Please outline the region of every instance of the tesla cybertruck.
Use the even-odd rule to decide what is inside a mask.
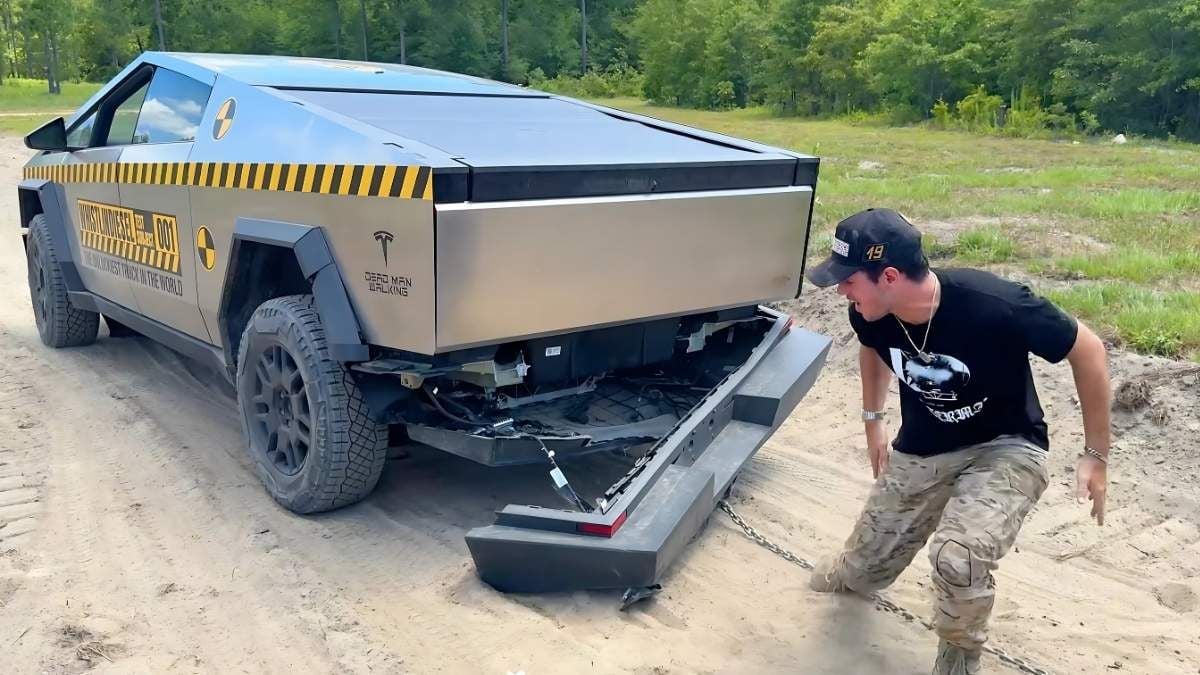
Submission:
[[[249,453],[268,492],[284,507],[305,515],[362,501],[376,486],[391,444],[422,443],[488,466],[541,464],[549,473],[546,504],[508,504],[465,537],[481,578],[503,591],[652,586],[710,515],[739,471],[806,393],[823,365],[830,342],[764,305],[799,295],[818,171],[818,158],[516,86],[416,67],[287,57],[146,52],[66,119],[56,118],[26,136],[27,146],[40,152],[25,165],[19,200],[34,314],[42,341],[53,347],[82,346],[97,339],[101,317],[113,336],[141,334],[221,370],[235,386]],[[597,457],[614,457],[602,478],[586,462]]]

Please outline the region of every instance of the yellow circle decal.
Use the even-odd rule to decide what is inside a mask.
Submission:
[[[197,252],[200,262],[206,270],[212,270],[216,262],[216,252],[213,238],[207,227],[201,226],[198,230],[196,236],[196,242]]]
[[[221,105],[216,114],[212,131],[213,139],[218,140],[222,139],[232,126],[236,108],[236,101],[232,98],[227,98]]]

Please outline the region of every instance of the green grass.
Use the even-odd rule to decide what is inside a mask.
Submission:
[[[96,83],[84,83],[62,82],[62,94],[49,95],[46,81],[14,78],[6,78],[0,88],[0,112],[57,112],[74,111],[102,86]]]
[[[23,136],[25,135],[50,119],[46,116],[42,115],[16,115],[12,116],[0,116],[0,133]]]
[[[983,264],[1007,262],[1017,257],[1017,243],[997,227],[982,227],[960,233],[956,238],[953,253],[957,260],[969,264]]]
[[[1065,257],[1053,260],[1050,265],[1039,267],[1038,271],[1053,276],[1076,279],[1112,279],[1147,285],[1170,280],[1182,274],[1200,279],[1200,251],[1194,249],[1167,252],[1133,249],[1122,249],[1115,252]]]
[[[1200,293],[1188,292],[1159,292],[1126,284],[1106,283],[1079,286],[1062,291],[1049,291],[1047,296],[1068,311],[1078,316],[1091,326],[1116,337],[1128,347],[1138,352],[1178,358],[1191,355],[1194,359],[1200,352]]]
[[[603,104],[820,156],[821,166],[814,217],[814,247],[828,249],[828,236],[837,220],[868,206],[887,206],[903,212],[919,225],[937,223],[938,238],[926,236],[930,257],[945,265],[1018,265],[1034,275],[1034,286],[1059,289],[1050,294],[1067,308],[1137,351],[1179,357],[1200,355],[1200,145],[1139,139],[1117,146],[1102,138],[1078,142],[1005,138],[923,128],[855,124],[844,120],[817,120],[778,117],[763,108],[716,112],[653,106],[634,99],[612,99]]]

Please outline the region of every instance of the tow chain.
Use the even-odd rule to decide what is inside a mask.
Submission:
[[[750,525],[734,510],[727,500],[723,499],[718,502],[719,506],[746,535],[760,545],[784,559],[812,572],[814,564],[794,554],[769,540]],[[1024,659],[1009,654],[1002,649],[984,644],[982,650],[994,656],[1004,664],[1029,675],[1050,675],[1048,671],[1033,665]],[[879,609],[896,615],[909,622],[914,622],[929,630],[935,629],[932,623],[876,593],[872,593],[869,597]]]

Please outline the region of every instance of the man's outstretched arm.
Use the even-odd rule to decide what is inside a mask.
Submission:
[[[860,373],[862,381],[862,393],[863,409],[870,411],[882,411],[886,403],[888,388],[892,376],[890,371],[873,348],[860,345],[859,359]],[[884,420],[864,421],[869,456],[874,477],[877,478],[887,466],[888,458],[888,442],[886,426]]]
[[[1112,393],[1105,347],[1100,339],[1085,324],[1079,323],[1075,342],[1067,357],[1072,369],[1082,413],[1083,420],[1085,444],[1107,458],[1111,444],[1111,415]],[[1085,456],[1079,459],[1077,470],[1077,497],[1081,502],[1085,496],[1093,502],[1091,514],[1099,524],[1103,524],[1107,483],[1107,464],[1092,457]]]

